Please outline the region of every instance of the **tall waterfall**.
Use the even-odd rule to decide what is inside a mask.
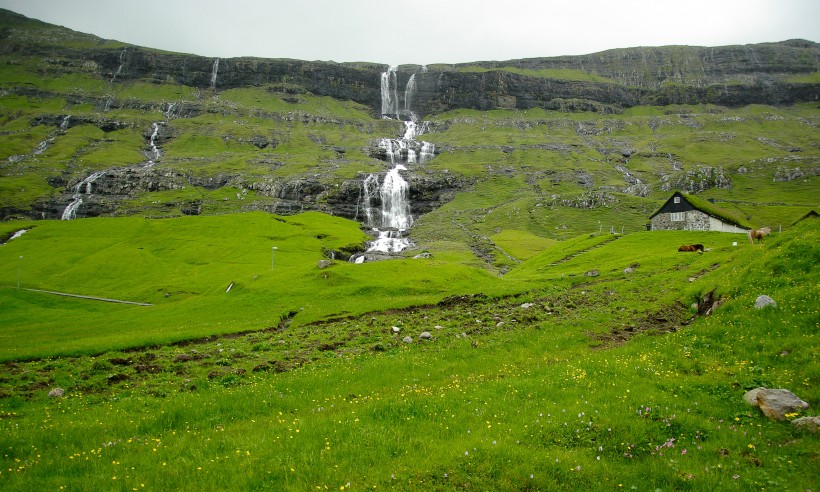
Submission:
[[[383,117],[397,116],[399,112],[399,107],[397,91],[397,67],[391,65],[387,71],[381,74],[381,113]]]
[[[66,207],[61,217],[62,220],[70,220],[75,218],[77,210],[83,202],[83,196],[91,195],[93,183],[106,172],[100,171],[92,174],[74,186],[74,192],[72,196],[72,200]]]
[[[210,81],[210,85],[213,90],[216,90],[216,84],[219,65],[220,59],[216,58],[213,64],[212,69]]]
[[[121,52],[119,56],[119,65],[117,69],[113,75],[110,81],[111,84],[113,84],[117,76],[120,75],[124,65],[124,59],[126,54],[127,48],[124,48]]]
[[[369,174],[363,181],[361,200],[367,225],[376,233],[377,238],[368,244],[367,253],[398,253],[411,246],[410,240],[403,235],[413,224],[410,200],[410,186],[401,173],[409,170],[407,166],[426,163],[435,156],[435,144],[416,140],[429,129],[429,122],[419,122],[411,106],[415,96],[416,86],[415,74],[411,75],[404,90],[404,101],[399,101],[397,67],[391,66],[381,76],[381,112],[383,118],[407,118],[404,122],[404,130],[400,138],[383,138],[378,140],[378,145],[391,167],[380,182],[380,173]],[[360,263],[365,260],[365,256],[353,257],[355,262]]]
[[[155,161],[161,157],[161,152],[157,146],[155,141],[159,132],[159,125],[155,121],[152,125],[152,132],[150,136],[149,145],[150,152],[149,156],[149,160],[145,167],[148,168],[152,167],[155,163]]]

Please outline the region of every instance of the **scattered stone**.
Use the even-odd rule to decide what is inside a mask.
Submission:
[[[534,303],[524,303],[519,307],[522,309],[530,309],[533,305],[534,307]]]
[[[406,336],[403,340],[404,343],[408,343],[408,344],[413,342],[413,340],[410,336]]]
[[[813,433],[817,433],[820,428],[820,416],[807,416],[805,417],[798,418],[792,421],[792,425],[796,428],[801,429],[805,429]]]
[[[796,396],[791,392],[785,389],[774,389],[758,388],[751,391],[755,393],[757,405],[764,414],[771,419],[778,420],[786,420],[786,414],[799,412],[808,408],[809,404]],[[748,401],[746,394],[743,399]]]
[[[695,277],[691,277],[687,280],[690,282],[692,282],[696,281],[696,278]]]
[[[392,326],[391,330],[393,334],[398,334],[401,330],[400,328],[396,326]]]
[[[776,308],[777,304],[772,298],[766,295],[760,295],[756,300],[754,305],[755,309],[762,309],[769,306]]]
[[[58,387],[53,389],[48,393],[48,397],[53,398],[57,398],[61,397],[65,394],[65,390],[61,388]]]
[[[504,321],[501,321],[496,324],[497,329],[498,328],[501,327],[505,324]]]
[[[628,267],[622,271],[624,272],[622,273],[626,274],[630,274],[634,272],[635,271],[634,268],[630,267]]]
[[[585,273],[584,275],[588,277],[595,277],[599,276],[599,274],[598,270],[594,269]]]
[[[435,325],[434,328],[437,330],[443,329],[443,326],[439,325]]]
[[[317,266],[319,270],[325,269],[331,266],[332,266],[333,262],[332,260],[323,259],[318,261]]]
[[[432,254],[428,252],[424,252],[413,257],[413,259],[427,259],[432,258]]]
[[[783,350],[779,355],[782,357],[786,357],[790,355],[790,351],[786,350]]]
[[[186,362],[194,359],[193,358],[193,357],[187,354],[182,353],[175,355],[174,360],[176,362]]]
[[[430,332],[424,331],[426,332],[422,332],[419,336],[420,339],[428,340],[432,339],[432,336]]]

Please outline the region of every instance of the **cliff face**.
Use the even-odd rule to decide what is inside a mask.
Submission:
[[[783,43],[707,48],[687,47],[639,48],[608,51],[592,55],[473,63],[451,66],[420,67],[409,65],[398,68],[398,87],[405,87],[411,75],[415,74],[416,92],[413,103],[414,110],[420,117],[460,108],[484,110],[499,109],[567,109],[567,104],[587,103],[579,109],[597,108],[612,111],[639,105],[693,104],[706,103],[731,106],[754,104],[782,105],[818,100],[820,84],[792,82],[794,76],[820,71],[820,46],[809,41],[788,41]],[[159,83],[175,83],[197,88],[219,90],[271,84],[300,87],[314,94],[358,102],[372,108],[377,115],[381,108],[379,77],[387,66],[374,64],[346,64],[280,59],[241,58],[220,59],[189,55],[157,52],[141,48],[72,50],[40,47],[20,47],[19,54],[51,55],[93,63],[98,74],[111,80],[138,80]],[[578,80],[572,74],[587,74],[591,80]]]
[[[398,68],[398,87],[403,88],[414,73],[417,90],[413,103],[413,111],[420,117],[454,109],[525,109],[539,107],[547,109],[594,109],[612,111],[643,104],[657,105],[710,103],[729,106],[752,104],[779,105],[818,100],[820,83],[794,82],[794,76],[820,72],[820,44],[803,40],[740,46],[708,47],[671,46],[616,49],[588,55],[426,66],[405,65]],[[95,37],[52,26],[46,39],[31,33],[46,25],[6,11],[0,11],[0,55],[35,56],[59,59],[66,71],[80,67],[110,81],[147,81],[155,83],[174,83],[196,88],[218,90],[272,84],[297,86],[317,95],[358,102],[372,108],[374,115],[381,112],[379,77],[387,66],[370,63],[341,63],[282,59],[238,58],[223,59],[164,52],[137,47],[116,47]],[[77,44],[83,39],[88,48],[66,48]]]

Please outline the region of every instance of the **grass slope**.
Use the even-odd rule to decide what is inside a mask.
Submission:
[[[599,241],[581,237],[562,252],[558,244],[511,272],[534,282],[499,295],[454,297],[433,307],[389,311],[237,337],[215,338],[199,344],[158,347],[136,352],[110,352],[98,356],[10,363],[4,366],[5,391],[0,399],[2,466],[0,484],[4,490],[75,488],[242,490],[270,488],[293,490],[335,488],[546,490],[571,486],[594,490],[631,489],[743,490],[764,488],[805,490],[815,487],[816,437],[794,430],[788,422],[770,421],[741,400],[744,390],[762,385],[789,388],[815,407],[820,403],[818,388],[818,227],[816,221],[806,221],[758,246],[725,242],[736,236],[705,233],[659,232],[628,235],[591,250]],[[723,301],[711,316],[693,320],[688,305],[712,290]],[[674,246],[691,238],[713,248],[704,254],[676,253]],[[760,292],[774,297],[779,308],[760,311],[750,308]],[[44,393],[56,383],[67,385],[67,396],[50,400]],[[432,340],[401,343],[403,335],[417,336],[423,329],[433,333]],[[578,255],[538,273],[548,258],[564,259],[573,252]],[[592,278],[582,275],[593,264],[602,274]],[[624,265],[639,263],[631,275],[620,271]],[[414,281],[398,277],[397,289]]]

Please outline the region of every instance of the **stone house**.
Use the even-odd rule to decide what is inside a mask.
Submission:
[[[689,195],[685,195],[676,191],[650,218],[650,230],[689,230],[712,231],[736,233],[746,233],[750,226],[743,220],[705,200]]]

